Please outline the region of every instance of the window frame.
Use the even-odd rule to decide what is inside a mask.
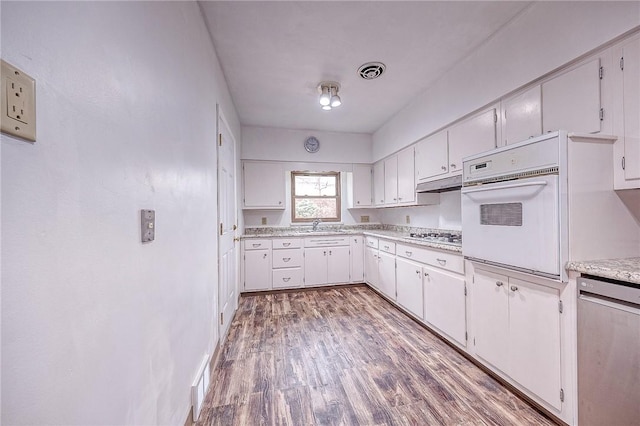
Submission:
[[[291,223],[310,223],[316,220],[317,218],[295,218],[295,203],[296,199],[336,199],[336,211],[337,217],[333,218],[319,218],[323,222],[329,222],[333,223],[337,222],[341,222],[341,172],[319,172],[297,171],[291,171]],[[295,196],[295,180],[296,176],[313,176],[334,177],[336,180],[336,196]]]

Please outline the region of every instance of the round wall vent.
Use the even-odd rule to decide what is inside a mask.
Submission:
[[[360,77],[366,80],[370,80],[375,79],[379,77],[385,72],[386,67],[383,63],[379,62],[370,62],[364,64],[358,68],[358,73]]]

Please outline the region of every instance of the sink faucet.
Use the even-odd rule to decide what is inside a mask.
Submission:
[[[313,226],[312,230],[315,231],[317,231],[317,229],[321,221],[319,218],[316,218],[313,222],[312,224]]]

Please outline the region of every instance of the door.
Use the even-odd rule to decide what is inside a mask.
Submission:
[[[372,202],[372,170],[370,165],[353,164],[353,207],[358,207],[371,206]]]
[[[449,131],[449,172],[452,174],[462,173],[462,158],[490,150],[496,147],[496,109],[490,109],[466,120],[452,127]]]
[[[591,133],[600,132],[601,128],[600,110],[601,106],[600,95],[600,59],[594,59],[542,84],[542,120],[544,133],[560,130],[566,130],[570,132]]]
[[[640,37],[623,46],[623,57],[621,58],[623,78],[623,98],[624,118],[623,122],[624,130],[624,175],[626,180],[640,179]]]
[[[219,131],[217,147],[218,169],[218,216],[219,242],[218,257],[219,279],[218,290],[219,336],[223,341],[236,308],[237,298],[237,260],[236,231],[237,227],[236,170],[235,140],[226,121],[220,112],[218,118],[218,127]]]
[[[397,268],[397,303],[412,313],[418,318],[423,319],[423,292],[422,269],[421,265],[399,257],[396,258]]]
[[[463,242],[463,248],[465,256],[555,276],[560,276],[559,229],[559,212],[558,175],[546,175],[511,181],[462,188],[462,221],[465,225],[465,238]]]
[[[327,284],[328,280],[328,271],[327,267],[328,263],[327,257],[329,248],[321,247],[315,248],[306,248],[304,254],[304,276],[305,286],[307,287]]]
[[[355,236],[350,239],[350,253],[351,267],[350,280],[351,282],[362,283],[364,280],[364,236]]]
[[[445,130],[428,137],[417,143],[415,150],[415,161],[416,179],[418,182],[430,180],[437,176],[442,175],[448,172],[448,132]]]
[[[516,381],[549,403],[557,409],[561,409],[560,391],[561,387],[561,374],[559,293],[557,289],[531,283],[513,278],[509,278],[508,298],[509,302],[509,375]]]
[[[378,253],[378,248],[365,247],[365,281],[376,289],[379,288]]]
[[[425,320],[460,344],[466,346],[465,332],[466,334],[466,308],[465,281],[463,276],[458,276],[441,271],[434,268],[424,267],[425,307]]]
[[[411,147],[400,152],[397,157],[397,190],[398,204],[411,203],[415,201],[415,174],[414,151],[414,147]]]
[[[373,167],[374,205],[383,205],[385,202],[385,174],[384,161],[380,161],[375,163]]]
[[[532,137],[539,136],[542,132],[541,93],[541,86],[537,85],[503,102],[504,135],[504,141],[505,145],[511,144],[522,141]]]
[[[270,250],[266,249],[261,250],[244,250],[244,265],[245,291],[254,291],[267,290],[271,289],[272,266]]]
[[[398,165],[397,156],[394,155],[384,161],[384,204],[389,205],[398,203]]]
[[[472,290],[472,311],[475,351],[477,355],[502,371],[507,373],[508,365],[508,359],[509,313],[507,293],[508,277],[486,271],[476,270]]]
[[[378,264],[379,282],[379,289],[389,298],[395,302],[396,298],[395,255],[380,251],[379,250],[378,256],[379,266]]]
[[[327,264],[328,268],[327,273],[327,283],[331,284],[342,283],[348,283],[350,280],[350,246],[338,246],[336,247],[327,247],[328,251]]]

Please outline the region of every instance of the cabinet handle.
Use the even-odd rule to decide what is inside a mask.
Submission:
[[[263,254],[263,258],[267,258],[267,254],[265,254],[267,253]]]
[[[416,270],[416,274],[418,274],[419,276],[420,272],[419,270],[418,270]]]
[[[285,262],[289,262],[291,260],[290,256],[289,258],[283,258],[284,263]]]
[[[385,200],[380,200],[381,203],[385,202],[383,201]]]
[[[330,257],[332,255],[332,251],[330,249],[329,253]]]
[[[510,287],[511,291],[515,291],[514,292],[518,290],[518,287],[516,286],[512,286]]]
[[[397,201],[397,198],[393,198],[393,201]]]
[[[258,243],[254,243],[251,245],[255,248],[259,247],[263,244]]]
[[[282,203],[282,201],[279,201],[279,205],[283,204]]]
[[[325,252],[324,250],[323,255],[326,256],[327,254],[326,250]]]
[[[405,251],[406,255],[409,257],[413,256],[412,255],[412,252],[410,251]]]
[[[450,166],[450,167],[455,168],[457,167],[455,163],[451,163]]]
[[[441,168],[444,172],[445,171],[447,170],[446,166],[441,166]]]
[[[289,277],[284,278],[284,277],[282,278],[284,282],[289,282],[291,278]]]
[[[445,266],[447,261],[444,259],[437,258],[436,260],[442,265],[444,266],[444,264]]]
[[[384,248],[385,250],[389,250],[389,246],[387,245],[385,245]]]
[[[287,247],[291,245],[291,243],[283,243],[282,245],[285,247]]]
[[[496,281],[496,286],[499,287],[503,286],[503,282],[499,281]]]
[[[425,272],[424,275],[425,277],[429,277],[429,274]]]

